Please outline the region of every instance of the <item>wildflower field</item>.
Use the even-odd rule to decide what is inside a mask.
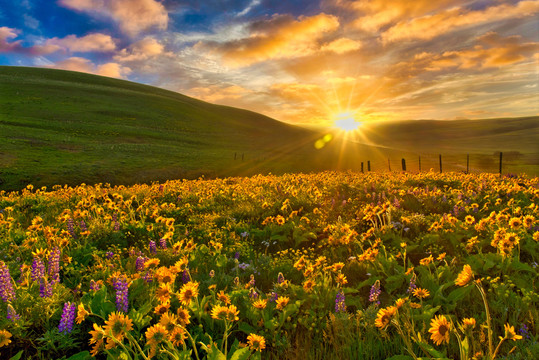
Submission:
[[[539,351],[538,334],[539,178],[457,173],[380,173],[325,172],[314,174],[172,181],[161,184],[110,187],[106,185],[44,188],[0,193],[0,359],[235,359],[392,359],[397,360],[435,358],[466,359],[532,359]]]

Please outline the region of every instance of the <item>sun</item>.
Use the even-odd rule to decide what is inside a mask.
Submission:
[[[346,132],[350,132],[358,129],[361,125],[361,123],[357,121],[354,117],[352,113],[348,112],[342,112],[344,113],[340,113],[335,116],[334,125],[337,128]]]

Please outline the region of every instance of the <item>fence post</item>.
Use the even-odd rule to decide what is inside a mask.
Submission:
[[[364,162],[361,162],[361,172],[364,173]]]
[[[234,159],[235,161],[237,157],[237,153],[235,151],[234,155]]]
[[[419,155],[419,172],[421,172],[421,158]]]
[[[469,154],[467,154],[467,162],[466,169],[467,167],[466,173],[469,174]]]
[[[370,164],[370,160],[368,161],[367,162],[367,169],[370,173],[371,169]]]
[[[440,173],[442,173],[442,156],[443,155],[439,154],[439,161]]]
[[[404,158],[402,158],[402,170],[405,171],[406,171],[406,162]]]
[[[391,173],[391,169],[390,160],[388,157],[388,168]]]
[[[502,160],[503,152],[500,152],[499,163],[499,173],[501,177],[502,174]]]

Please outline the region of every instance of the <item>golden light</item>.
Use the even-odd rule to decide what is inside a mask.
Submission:
[[[361,126],[361,122],[356,121],[356,120],[351,112],[342,112],[344,113],[339,113],[335,118],[334,122],[334,126],[346,132],[348,132],[356,130]]]

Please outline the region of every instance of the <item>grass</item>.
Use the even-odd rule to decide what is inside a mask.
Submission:
[[[401,158],[407,158],[407,171],[419,171],[418,154],[422,154],[422,170],[438,169],[438,153],[444,154],[444,171],[466,170],[466,153],[471,153],[470,171],[498,172],[498,151],[512,151],[512,156],[504,157],[504,172],[539,174],[539,152],[535,144],[538,137],[537,117],[520,119],[456,122],[426,122],[384,123],[362,129],[369,139],[382,147],[348,142],[337,136],[320,151],[312,145],[325,134],[283,123],[254,112],[206,103],[174,92],[131,82],[76,72],[48,69],[0,66],[0,190],[18,190],[30,183],[38,187],[59,184],[75,185],[85,183],[131,184],[182,178],[228,176],[330,170],[360,170],[362,161],[366,172],[370,160],[371,171],[401,170]]]

